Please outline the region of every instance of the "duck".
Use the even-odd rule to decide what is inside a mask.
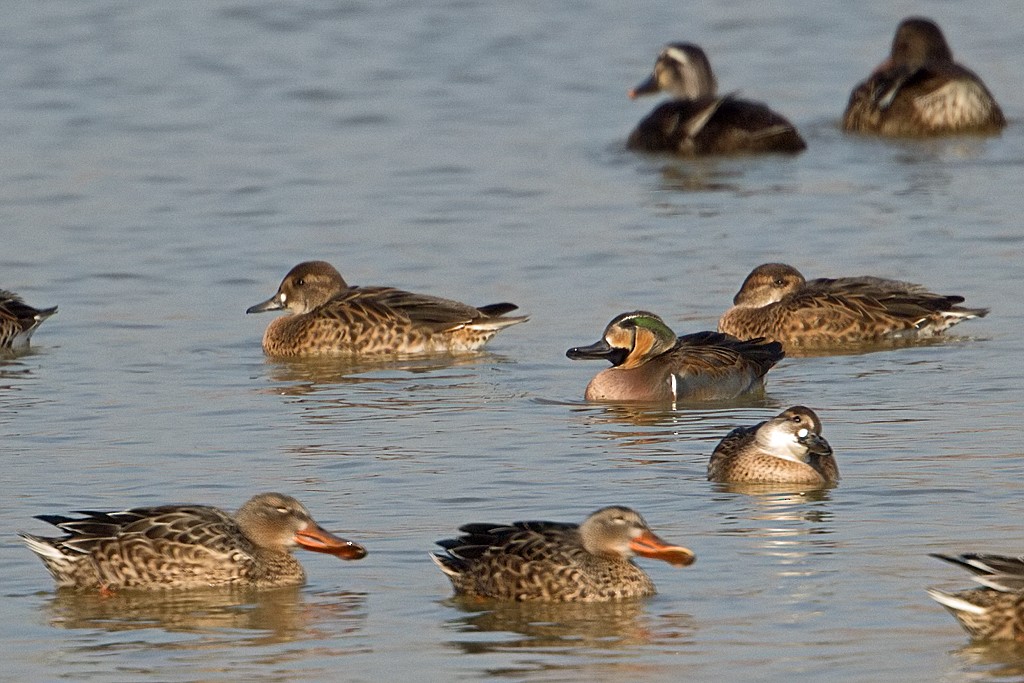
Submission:
[[[742,341],[730,335],[707,331],[677,337],[670,327],[657,314],[640,310],[620,314],[610,321],[601,340],[591,345],[571,348],[565,354],[571,359],[606,359],[614,366],[601,371],[588,383],[584,399],[594,401],[694,402],[733,399],[749,392],[763,389],[765,373],[785,356],[781,344],[757,339]]]
[[[631,99],[661,91],[668,92],[675,98],[660,105],[638,124],[628,138],[627,147],[632,150],[647,152],[670,152],[684,156],[697,156],[754,153],[797,153],[806,149],[806,144],[792,123],[762,103],[740,99],[732,94],[718,95],[716,80],[707,57],[702,48],[690,43],[672,43],[662,49],[656,60],[653,72],[643,83],[627,91]]]
[[[156,591],[232,587],[261,589],[304,584],[306,573],[291,553],[295,547],[330,554],[345,560],[359,560],[367,554],[363,546],[331,534],[316,523],[304,506],[291,496],[270,492],[253,496],[234,515],[209,505],[166,505],[136,508],[115,512],[81,511],[79,517],[40,515],[36,518],[53,525],[66,534],[60,538],[18,533],[30,550],[40,558],[60,588],[113,593],[122,590]]]
[[[951,613],[972,638],[980,640],[1024,641],[1024,558],[984,553],[971,553],[954,556],[935,553],[930,555],[973,572],[973,579],[985,587],[949,593],[934,589],[927,589],[928,594]]]
[[[283,310],[290,314],[271,321],[263,335],[262,346],[266,355],[276,357],[346,356],[363,358],[441,354],[462,354],[477,351],[503,328],[527,321],[527,317],[504,317],[519,307],[510,303],[492,304],[478,308],[447,299],[380,286],[349,286],[338,271],[326,261],[305,261],[289,270],[273,297],[247,309],[246,314]]]
[[[867,78],[853,89],[842,120],[842,128],[846,131],[893,137],[927,137],[954,134],[998,134],[1007,124],[1001,109],[980,77],[954,60],[952,52],[941,30],[934,21],[923,17],[908,17],[897,26],[889,57]]]
[[[708,464],[708,480],[717,482],[769,484],[813,484],[825,486],[835,484],[839,478],[838,468],[830,444],[821,436],[822,426],[819,417],[813,410],[804,406],[793,406],[771,419],[749,427],[739,427],[731,431],[715,448]]]
[[[31,337],[41,323],[58,311],[56,306],[43,309],[38,309],[26,304],[20,296],[10,291],[0,289],[0,351],[9,350],[21,350],[28,347]]]
[[[432,559],[450,580],[457,595],[508,601],[553,602],[601,602],[650,596],[656,592],[652,579],[630,559],[639,556],[661,560],[676,566],[688,566],[695,561],[695,554],[687,548],[669,544],[653,532],[639,513],[624,506],[608,506],[593,512],[581,524],[541,521],[516,522],[511,524],[472,523],[460,527],[461,537],[437,541],[446,552],[431,554]]]
[[[965,300],[963,296],[934,294],[919,284],[870,276],[813,279],[809,281],[794,267],[780,263],[766,263],[755,268],[746,278],[733,300],[733,306],[723,314],[718,323],[718,330],[742,339],[754,337],[771,339],[782,343],[789,353],[801,348],[825,350],[842,350],[867,345],[920,340],[934,337],[962,321],[986,316],[989,309],[958,306]]]

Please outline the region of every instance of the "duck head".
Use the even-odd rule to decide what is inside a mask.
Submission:
[[[669,544],[651,531],[647,524],[640,514],[629,508],[620,506],[609,506],[592,513],[581,525],[579,530],[584,548],[588,552],[595,555],[615,557],[625,560],[637,555],[664,561],[677,566],[687,566],[695,561],[695,554],[687,548]]]
[[[607,325],[602,339],[592,345],[570,348],[565,354],[571,359],[606,359],[614,366],[626,369],[637,367],[651,359],[674,348],[677,338],[675,334],[658,315],[645,311],[634,311],[617,316]]]
[[[757,267],[747,276],[733,300],[734,305],[748,307],[762,307],[780,301],[786,296],[796,291],[806,283],[804,276],[796,269],[789,265],[778,263],[766,263]]]
[[[283,280],[274,296],[247,309],[246,313],[254,313],[279,310],[287,310],[294,314],[306,313],[329,301],[346,289],[348,285],[338,271],[329,263],[322,261],[308,261],[299,264],[290,270]]]
[[[879,73],[894,67],[904,67],[910,70],[915,70],[931,62],[953,62],[952,52],[940,28],[931,20],[921,17],[909,17],[901,22],[896,31],[888,59],[879,66],[875,72]]]
[[[821,435],[822,427],[819,417],[810,409],[803,406],[793,406],[759,427],[755,437],[758,444],[768,452],[780,458],[803,463],[807,463],[811,455],[829,456],[833,452],[828,442]]]
[[[652,73],[646,80],[627,92],[631,99],[661,91],[668,92],[681,99],[695,99],[716,94],[717,84],[706,55],[700,47],[687,43],[674,43],[666,46],[659,54]]]
[[[331,554],[346,560],[359,560],[367,554],[362,546],[332,534],[318,525],[304,506],[292,497],[277,493],[264,493],[254,497],[244,504],[236,514],[235,519],[244,535],[259,547],[278,552],[286,552],[298,547],[317,552]]]

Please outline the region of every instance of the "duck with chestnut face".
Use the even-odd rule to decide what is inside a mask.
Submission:
[[[470,524],[460,527],[461,536],[437,542],[446,552],[432,555],[433,560],[448,577],[458,595],[509,601],[549,602],[600,602],[649,596],[655,593],[653,581],[630,559],[637,555],[664,561],[677,566],[688,566],[694,562],[695,556],[689,549],[668,543],[652,532],[642,517],[632,509],[620,506],[610,506],[592,513],[582,524],[536,521],[507,524]]]
[[[681,403],[729,400],[763,388],[764,376],[784,355],[780,344],[756,339],[741,341],[727,334],[702,332],[677,337],[661,318],[647,311],[635,311],[619,315],[608,324],[601,340],[591,345],[569,349],[565,354],[572,359],[605,359],[614,366],[597,374],[586,387],[585,398],[592,401]]]
[[[265,354],[275,357],[347,357],[370,358],[406,357],[439,354],[463,354],[478,351],[503,328],[526,321],[527,317],[508,317],[504,315],[518,308],[512,303],[498,303],[478,308],[447,299],[409,292],[394,288],[349,286],[333,265],[323,261],[309,261],[298,264],[285,277],[273,297],[246,310],[246,314],[270,311],[286,311],[288,315],[274,319],[266,329],[262,344]]]
[[[835,484],[840,477],[831,446],[821,435],[822,428],[820,420],[815,412],[805,406],[793,406],[774,418],[750,427],[739,427],[730,432],[715,448],[708,465],[708,479],[716,482],[766,484],[806,484],[826,486]]]
[[[998,104],[979,76],[954,60],[952,52],[940,28],[932,20],[922,17],[910,17],[901,22],[896,31],[889,56],[868,78],[853,89],[841,125],[847,131],[894,137],[930,137],[954,134],[997,135],[1006,125],[1006,120]]]

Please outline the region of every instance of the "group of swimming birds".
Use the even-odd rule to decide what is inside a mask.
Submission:
[[[936,336],[963,320],[987,315],[987,309],[962,307],[963,296],[935,294],[913,283],[868,276],[806,279],[795,267],[769,262],[751,271],[715,330],[677,336],[658,314],[640,310],[615,316],[598,342],[566,351],[571,359],[604,359],[612,363],[587,384],[586,400],[678,404],[731,399],[763,388],[764,374],[786,355],[841,353],[907,344]],[[233,515],[208,505],[169,505],[112,512],[81,511],[77,517],[39,515],[66,534],[60,538],[20,534],[62,588],[104,591],[191,589],[232,586],[261,588],[302,583],[306,576],[291,551],[299,547],[353,561],[365,557],[365,548],[322,529],[298,500],[279,493],[264,493],[251,498]],[[631,559],[638,555],[685,567],[696,559],[689,549],[664,541],[631,509],[612,505],[595,512],[579,524],[536,521],[462,526],[458,537],[437,542],[444,551],[431,556],[461,595],[512,601],[601,601],[652,595],[654,583]],[[518,307],[507,302],[480,307],[388,287],[350,286],[327,261],[307,261],[292,268],[272,297],[246,312],[287,311],[267,326],[261,346],[272,357],[396,358],[428,354],[459,354],[477,351],[502,329],[528,319],[506,315]],[[911,18],[900,24],[889,60],[854,91],[843,124],[847,129],[906,135],[937,131],[992,131],[1003,127],[1003,116],[976,75],[954,63],[939,29],[929,20]],[[765,151],[788,139],[792,151],[803,144],[794,128],[764,106],[714,95],[714,80],[702,51],[691,45],[670,45],[660,55],[651,79],[633,91],[670,90],[683,98],[660,106],[630,137],[630,146],[651,150],[671,139],[683,152],[735,151],[757,139]],[[796,405],[757,425],[733,429],[714,450],[708,465],[708,479],[718,482],[834,487],[839,478],[837,465],[814,410]],[[977,638],[1024,640],[1024,558],[969,553],[958,557],[936,556],[970,570],[984,587],[952,594],[929,590]],[[23,349],[38,326],[58,309],[35,309],[10,292],[0,291],[0,349]],[[973,117],[939,99],[949,97],[986,114]]]
[[[956,134],[998,134],[1007,124],[1001,109],[978,75],[956,62],[942,32],[932,20],[910,16],[898,26],[889,56],[869,77],[853,89],[841,122],[844,131],[896,137],[923,137]],[[667,91],[675,98],[658,106],[631,132],[626,145],[631,149],[650,152],[669,152],[689,156],[741,153],[799,153],[807,147],[794,124],[762,103],[740,99],[732,94],[720,95],[708,58],[701,48],[688,42],[667,45],[658,55],[652,75],[629,92],[630,98]]]

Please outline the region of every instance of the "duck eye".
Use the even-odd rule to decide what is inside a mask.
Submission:
[[[299,287],[304,286],[305,282],[304,278],[299,278],[295,281],[295,285]]]
[[[797,424],[798,424],[802,423],[802,419],[801,416],[797,415],[792,417],[792,421]]]
[[[784,283],[783,279],[779,278],[776,278],[773,282],[774,286],[779,287],[783,287]]]

